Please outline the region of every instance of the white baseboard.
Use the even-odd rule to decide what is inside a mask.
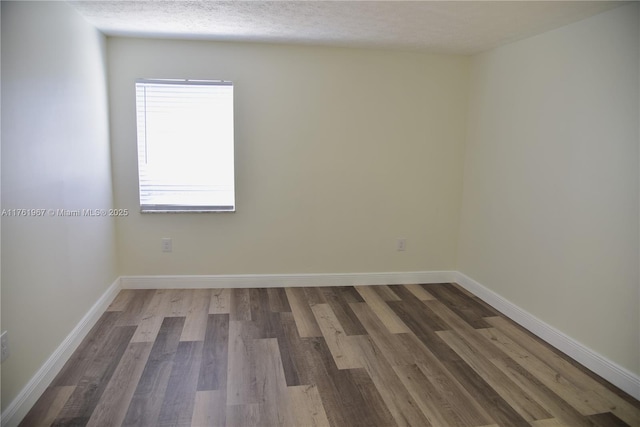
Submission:
[[[108,288],[90,309],[66,338],[58,347],[1,415],[1,427],[13,427],[18,425],[50,384],[85,337],[106,310],[121,289],[119,277]]]
[[[611,361],[546,323],[509,301],[462,273],[457,272],[457,283],[502,313],[557,349],[635,398],[640,400],[640,377]]]
[[[390,284],[441,283],[455,281],[457,272],[453,271],[419,271],[415,272],[352,273],[334,274],[299,274],[235,275],[202,275],[192,276],[188,275],[176,276],[122,276],[120,280],[123,289],[183,289],[206,288],[222,288],[226,287],[245,288],[288,287],[321,286],[385,285]]]

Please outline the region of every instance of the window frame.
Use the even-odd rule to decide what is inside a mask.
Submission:
[[[141,213],[231,213],[236,211],[235,182],[235,129],[234,106],[234,85],[232,81],[224,80],[161,79],[140,78],[135,80],[136,112],[136,134],[138,185],[138,197]],[[228,172],[224,176],[231,181],[225,187],[231,187],[223,191],[231,204],[173,203],[149,203],[150,194],[154,191],[162,194],[163,190],[152,190],[148,187],[163,185],[169,187],[189,187],[181,183],[167,184],[158,184],[151,178],[147,183],[143,183],[143,179],[148,177],[147,163],[140,152],[146,152],[149,146],[149,133],[147,129],[148,120],[147,115],[148,110],[146,92],[144,92],[144,105],[140,105],[140,87],[148,87],[153,85],[168,86],[227,86],[231,89],[230,111],[226,111],[230,116],[230,122],[225,122],[226,126],[231,126],[227,130],[230,135],[230,141],[224,141],[225,147],[231,163],[229,166],[230,176]],[[181,191],[176,189],[167,189],[163,192],[178,195],[195,194],[198,190],[195,185],[191,185],[194,189]],[[203,185],[205,191],[212,192],[214,187],[219,186],[220,180]],[[176,166],[170,163],[167,167]],[[141,164],[145,160],[145,167]],[[145,117],[140,117],[141,112]],[[215,140],[210,143],[215,144]]]

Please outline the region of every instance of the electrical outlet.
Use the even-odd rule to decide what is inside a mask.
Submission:
[[[162,238],[162,252],[172,252],[172,239],[170,238]]]
[[[406,239],[402,238],[398,238],[400,239],[397,239],[397,251],[405,251],[406,249]]]
[[[9,352],[8,333],[9,332],[5,331],[0,335],[0,363],[4,362],[9,356]]]

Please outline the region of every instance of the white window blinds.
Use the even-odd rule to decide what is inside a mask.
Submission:
[[[139,185],[141,212],[196,211],[235,211],[234,170],[234,142],[233,83],[224,81],[143,80],[136,80],[136,98],[137,110]]]

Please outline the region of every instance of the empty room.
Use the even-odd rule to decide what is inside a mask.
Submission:
[[[631,1],[2,1],[1,6],[1,264],[1,426],[345,426],[640,426],[640,3]]]

